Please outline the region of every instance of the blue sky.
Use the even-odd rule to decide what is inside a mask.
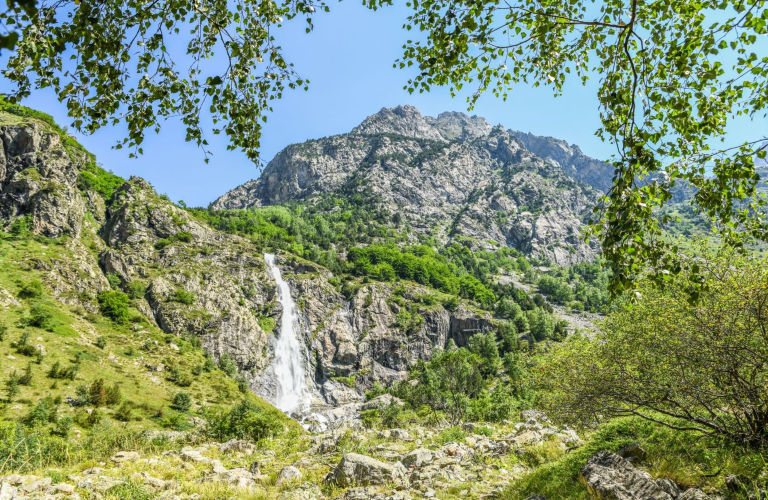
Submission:
[[[309,91],[298,90],[286,92],[281,101],[277,101],[265,127],[262,142],[262,158],[267,161],[289,144],[349,131],[366,117],[382,108],[405,104],[415,105],[424,114],[434,116],[443,111],[467,111],[465,96],[452,98],[447,89],[434,88],[429,94],[410,95],[403,88],[412,72],[392,68],[392,62],[401,55],[403,42],[415,34],[401,29],[409,9],[403,4],[371,13],[358,0],[331,4],[331,13],[317,15],[314,20],[315,31],[305,35],[303,19],[290,22],[276,35],[287,56],[301,75],[311,81]],[[226,136],[207,136],[213,155],[207,165],[201,150],[193,144],[185,143],[183,127],[174,121],[168,121],[158,136],[151,132],[143,144],[144,155],[136,159],[128,158],[128,151],[110,149],[126,131],[120,127],[105,128],[91,136],[76,136],[105,167],[122,176],[138,175],[150,181],[159,192],[168,194],[175,201],[182,199],[190,206],[205,206],[228,190],[258,176],[257,167],[240,152],[226,150]],[[471,113],[487,118],[491,124],[560,138],[579,145],[587,155],[607,159],[611,153],[610,146],[601,142],[593,133],[599,126],[598,108],[594,83],[584,87],[573,81],[561,97],[554,98],[548,88],[517,87],[506,102],[487,94]],[[50,92],[38,91],[22,104],[50,113],[62,125],[68,124],[66,109]],[[9,86],[0,79],[0,92],[7,91]]]

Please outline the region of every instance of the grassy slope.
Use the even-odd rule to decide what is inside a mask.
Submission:
[[[154,446],[136,439],[136,432],[146,429],[189,429],[189,419],[207,405],[230,405],[247,397],[263,408],[273,409],[269,404],[252,394],[244,395],[238,388],[238,383],[216,367],[193,375],[192,370],[205,364],[205,352],[190,341],[165,333],[148,322],[133,308],[137,321],[119,326],[103,316],[86,312],[82,307],[66,305],[53,298],[45,283],[45,270],[38,270],[53,259],[66,262],[74,259],[73,242],[65,238],[51,239],[40,236],[13,236],[0,232],[0,324],[8,328],[5,338],[0,341],[0,439],[12,439],[13,422],[27,415],[43,397],[60,398],[62,402],[58,407],[58,418],[81,415],[85,411],[63,402],[67,397],[76,397],[78,386],[88,385],[101,377],[107,386],[119,385],[124,400],[132,407],[131,418],[125,422],[116,419],[119,405],[98,409],[105,418],[92,431],[75,423],[67,451],[59,455],[38,453],[39,463],[59,464],[62,459],[71,464],[89,457],[102,459],[117,448]],[[65,132],[54,125],[48,116],[25,108],[10,108],[0,101],[0,122],[17,124],[38,121],[63,136]],[[19,394],[7,403],[7,381],[13,372],[20,376],[29,365],[32,372],[32,384],[19,386]],[[24,318],[29,317],[31,309],[40,303],[52,316],[52,325],[46,329],[25,325]],[[26,332],[29,336],[29,344],[42,347],[46,354],[38,364],[37,358],[21,355],[12,345]],[[76,357],[80,359],[80,368],[74,380],[48,378],[47,374],[54,363],[59,362],[62,369],[71,366]],[[98,273],[98,247],[93,241],[94,231],[84,226],[81,242]],[[180,391],[188,392],[194,401],[191,410],[183,415],[170,408],[172,397]],[[95,178],[111,186],[115,184],[115,176],[95,166],[93,157],[88,154],[86,168]],[[43,282],[43,293],[39,297],[21,298],[19,293],[23,285],[35,281]],[[175,367],[193,381],[188,387],[179,387],[168,379],[169,367]],[[67,136],[67,151],[78,153],[84,149]],[[103,449],[86,443],[90,437],[106,442]],[[33,430],[41,436],[49,436],[52,425]],[[146,366],[166,366],[163,372],[152,372]],[[102,349],[95,344],[101,337],[107,342]],[[93,224],[93,218],[87,215],[85,225]]]

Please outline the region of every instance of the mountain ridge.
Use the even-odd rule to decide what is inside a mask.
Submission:
[[[544,256],[561,265],[593,260],[597,254],[596,247],[584,243],[580,236],[588,212],[598,201],[601,192],[587,182],[605,189],[608,185],[603,179],[612,169],[605,164],[585,156],[578,148],[550,138],[537,138],[490,125],[485,119],[456,112],[442,113],[435,118],[422,115],[414,106],[383,109],[367,118],[350,132],[285,147],[266,167],[261,177],[235,188],[212,203],[211,209],[226,209],[273,205],[342,192],[346,195],[364,192],[379,199],[390,212],[398,212],[416,234],[434,236],[441,245],[462,236],[472,239],[477,250],[508,246],[534,256]],[[544,155],[544,160],[525,146],[526,142]]]

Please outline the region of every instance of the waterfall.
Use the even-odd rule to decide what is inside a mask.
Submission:
[[[278,286],[278,299],[283,308],[281,326],[275,349],[275,357],[273,363],[273,368],[277,384],[275,401],[274,403],[277,408],[287,413],[303,410],[305,377],[302,352],[302,346],[297,336],[298,325],[296,305],[293,299],[287,282],[283,280],[281,272],[275,261],[275,255],[266,253],[265,259]]]

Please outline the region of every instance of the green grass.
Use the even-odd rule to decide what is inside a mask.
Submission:
[[[236,381],[217,369],[206,371],[198,368],[205,364],[204,350],[182,337],[167,335],[148,321],[130,304],[133,321],[125,325],[119,325],[100,315],[87,312],[81,306],[61,304],[52,294],[47,282],[47,271],[37,269],[33,262],[70,261],[75,257],[61,241],[39,237],[13,238],[0,233],[0,288],[15,298],[19,306],[0,307],[0,322],[8,328],[0,345],[3,373],[0,377],[0,419],[5,421],[17,419],[27,414],[33,405],[45,397],[64,399],[76,396],[77,386],[88,385],[98,378],[103,378],[106,386],[119,385],[123,396],[132,406],[133,420],[119,425],[127,431],[162,427],[165,419],[157,416],[164,412],[167,417],[173,396],[182,389],[167,379],[172,367],[191,380],[191,385],[183,389],[193,398],[192,415],[203,405],[229,405],[243,398]],[[19,386],[19,393],[10,404],[6,403],[6,379],[14,370],[20,375],[31,361],[32,383],[28,386]],[[43,304],[51,314],[51,327],[47,330],[24,324],[34,304]],[[10,344],[27,332],[29,345],[42,347],[46,353],[39,364],[36,359],[18,353]],[[71,366],[78,358],[80,367],[75,380],[53,379],[47,376],[52,365],[58,362],[63,369]],[[28,297],[21,291],[36,281],[44,283],[40,296]],[[64,403],[59,406],[59,417],[76,416],[76,409]],[[108,420],[113,421],[117,410],[117,406],[99,410]],[[150,372],[146,366],[166,366],[164,372]],[[100,338],[107,340],[104,349],[97,346]],[[171,341],[181,348],[178,352],[170,347]],[[75,425],[85,435],[88,429]],[[270,406],[254,396],[260,405]]]

